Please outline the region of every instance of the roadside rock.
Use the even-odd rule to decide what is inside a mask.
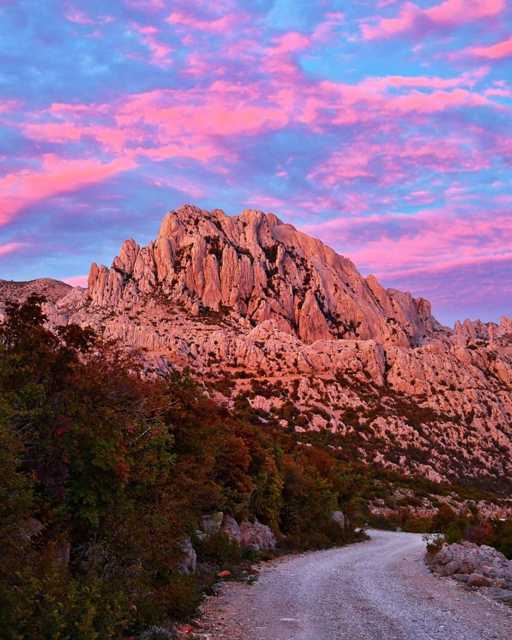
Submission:
[[[178,566],[178,570],[182,573],[187,574],[191,574],[195,573],[197,564],[197,555],[195,551],[190,538],[187,538],[181,543],[180,548],[183,554],[183,556]]]
[[[486,594],[502,602],[512,603],[512,560],[508,560],[504,555],[495,549],[486,545],[479,545],[468,542],[457,544],[445,545],[435,556],[427,556],[427,562],[434,573],[442,577],[451,577],[458,581],[466,584],[470,587],[485,589]]]
[[[487,587],[491,586],[491,581],[483,575],[476,573],[472,573],[468,578],[467,582],[468,586],[475,587]]]
[[[226,514],[223,519],[220,531],[226,535],[229,539],[238,544],[241,544],[241,532],[240,527],[236,520],[231,516]]]
[[[346,525],[346,518],[343,512],[339,511],[334,511],[331,516],[331,521],[337,525],[342,529],[345,529]]]
[[[255,551],[269,551],[275,549],[276,545],[276,540],[272,531],[268,526],[264,525],[257,520],[252,523],[248,521],[243,521],[240,526],[241,536],[241,547]]]

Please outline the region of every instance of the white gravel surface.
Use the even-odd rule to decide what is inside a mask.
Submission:
[[[512,609],[486,599],[478,592],[469,590],[451,580],[435,577],[429,572],[424,563],[425,546],[421,535],[414,534],[371,531],[371,541],[340,548],[288,557],[266,565],[255,585],[226,584],[220,597],[211,599],[206,605],[206,625],[210,632],[205,638],[234,640],[512,640]]]

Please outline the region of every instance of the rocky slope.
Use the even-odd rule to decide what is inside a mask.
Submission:
[[[207,380],[211,392],[226,403],[249,402],[262,421],[279,420],[283,427],[299,433],[305,444],[313,438],[342,449],[349,458],[376,462],[397,470],[419,473],[433,479],[478,477],[499,480],[509,477],[512,469],[512,321],[504,319],[500,325],[469,322],[457,325],[453,333],[433,319],[429,302],[406,293],[383,288],[374,277],[362,278],[352,263],[319,241],[302,234],[273,215],[249,210],[234,218],[218,210],[210,212],[187,206],[165,216],[157,239],[145,248],[126,240],[111,267],[91,265],[88,290],[73,289],[51,298],[47,310],[52,324],[78,322],[143,353],[150,370],[187,367]]]
[[[42,278],[29,281],[21,282],[5,280],[0,279],[0,320],[3,319],[5,303],[9,301],[22,301],[32,294],[37,294],[43,296],[50,302],[55,302],[65,296],[72,290],[71,286],[57,280],[46,278]]]

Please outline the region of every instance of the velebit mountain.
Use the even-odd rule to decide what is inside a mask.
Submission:
[[[231,218],[218,209],[208,212],[189,205],[165,215],[157,239],[144,248],[127,239],[110,267],[91,265],[87,290],[48,280],[19,283],[2,282],[0,292],[3,298],[22,298],[34,290],[47,296],[46,312],[52,326],[73,322],[94,328],[98,333],[141,352],[149,371],[186,367],[208,381],[209,393],[219,402],[232,405],[245,397],[259,413],[262,426],[272,417],[279,419],[282,428],[311,436],[346,453],[347,457],[438,480],[483,479],[498,481],[512,472],[512,321],[505,319],[499,324],[464,321],[451,330],[435,321],[428,301],[397,290],[383,288],[373,275],[364,279],[350,260],[270,214],[250,210]]]

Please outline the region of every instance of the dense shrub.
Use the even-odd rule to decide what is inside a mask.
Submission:
[[[241,558],[241,550],[239,545],[222,532],[220,532],[196,542],[195,547],[198,552],[200,557],[204,560],[213,562],[217,564],[236,563],[240,562]]]
[[[485,544],[494,547],[508,557],[512,559],[512,520],[484,519],[477,512],[455,513],[448,505],[442,505],[433,519],[429,530],[442,534],[443,539],[450,544],[466,540],[481,545]]]

